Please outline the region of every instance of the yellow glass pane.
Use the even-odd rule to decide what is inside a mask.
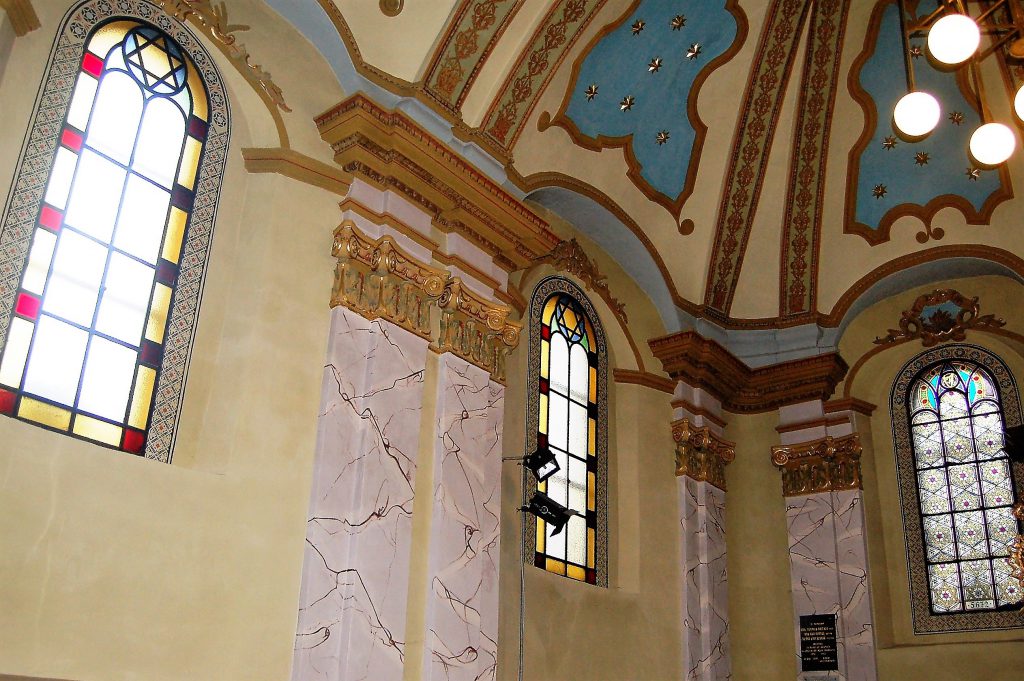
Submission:
[[[536,525],[536,551],[539,553],[545,553],[546,539],[545,521],[538,519]]]
[[[168,310],[171,296],[171,289],[163,284],[157,283],[154,290],[153,299],[146,328],[145,336],[147,339],[159,344],[163,342],[167,319]]]
[[[559,560],[551,558],[546,558],[546,570],[557,574],[564,575],[566,566],[565,563]]]
[[[590,367],[589,390],[589,402],[597,405],[597,372],[596,367]]]
[[[591,457],[596,455],[596,420],[592,418],[588,419],[589,426],[588,443],[588,453]]]
[[[545,435],[548,433],[548,396],[541,394],[539,401],[539,415],[538,432]]]
[[[138,26],[138,22],[128,21],[116,21],[104,25],[93,33],[88,45],[88,50],[102,59],[106,59],[106,57],[113,46],[121,42],[131,28]]]
[[[567,576],[574,579],[581,581],[585,581],[586,577],[586,573],[584,568],[578,566],[572,565],[567,565]]]
[[[3,356],[3,361],[0,365],[0,383],[16,388],[20,387],[33,330],[34,324],[23,319],[14,317],[11,321],[5,350]]]
[[[587,545],[587,568],[595,568],[595,557],[596,533],[594,528],[588,528]]]
[[[181,165],[178,176],[178,183],[186,187],[191,190],[194,186],[201,151],[203,146],[201,142],[190,136],[186,138]]]
[[[550,342],[546,340],[541,340],[540,376],[545,379],[549,377],[550,367]]]
[[[546,480],[544,481],[538,482],[537,488],[539,492],[546,493],[547,482]]]
[[[558,298],[558,294],[551,296],[545,304],[541,317],[542,323],[546,325],[550,324]]]
[[[78,435],[116,447],[120,445],[122,432],[122,427],[108,423],[80,414],[75,417],[73,432]]]
[[[562,314],[562,318],[567,329],[572,330],[577,326],[578,321],[575,313],[572,309],[567,307]]]
[[[587,488],[588,504],[588,510],[592,511],[596,511],[596,476],[594,472],[588,472]]]
[[[183,211],[175,207],[171,207],[165,239],[162,251],[162,257],[167,260],[173,263],[178,263],[180,258],[182,242],[188,215]]]
[[[67,430],[70,424],[71,416],[70,410],[48,404],[26,397],[22,397],[17,416],[61,430]]]
[[[156,371],[148,367],[140,366],[138,372],[132,398],[128,422],[130,426],[142,430],[146,430],[153,390],[155,382]]]
[[[192,103],[193,107],[192,114],[206,123],[209,119],[209,114],[206,90],[204,85],[192,60],[188,58],[188,88],[191,95]]]

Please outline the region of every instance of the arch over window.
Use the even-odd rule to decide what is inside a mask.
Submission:
[[[576,285],[562,278],[552,277],[542,281],[535,291],[531,306],[531,357],[530,361],[528,451],[534,451],[538,445],[547,445],[556,456],[560,470],[536,488],[583,516],[571,518],[562,533],[553,536],[550,525],[530,516],[528,547],[536,566],[581,581],[604,586],[607,582],[606,553],[607,529],[606,491],[607,469],[607,358],[604,332],[591,303]]]
[[[1024,466],[1011,463],[1004,450],[1003,427],[1022,422],[1016,384],[1001,359],[975,346],[947,346],[921,354],[901,370],[892,392],[892,415],[911,584],[911,596],[916,632],[930,632],[1024,627],[1022,613],[1000,610],[1020,599],[1019,582],[1011,577],[1007,557],[1019,526],[1011,511],[1024,482]]]
[[[88,1],[70,10],[58,35],[5,212],[0,246],[0,413],[104,445],[167,462],[170,458],[211,236],[228,138],[227,100],[214,64],[188,29],[145,0]]]

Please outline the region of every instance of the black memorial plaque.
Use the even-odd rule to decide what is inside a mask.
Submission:
[[[836,615],[829,615],[810,615],[800,616],[800,641],[802,664],[802,671],[838,671]]]

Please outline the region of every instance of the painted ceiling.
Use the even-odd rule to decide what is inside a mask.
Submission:
[[[370,0],[267,0],[268,4],[298,27],[332,63],[345,91],[363,90],[388,106],[402,106],[507,187],[558,212],[598,242],[653,297],[668,331],[706,323],[721,330],[760,329],[779,334],[809,325],[818,340],[839,325],[856,300],[900,287],[894,280],[970,274],[972,263],[987,260],[1008,271],[1015,268],[1024,238],[1015,218],[1013,180],[1024,175],[1021,151],[1000,169],[978,168],[967,155],[967,139],[980,120],[978,100],[967,78],[932,67],[926,49],[912,61],[919,84],[936,92],[944,115],[936,132],[920,141],[904,140],[893,131],[890,111],[907,88],[896,0],[596,0],[425,0],[407,3],[396,17],[387,16]],[[1019,76],[998,54],[982,63],[982,78],[993,117],[1011,121],[1012,89]],[[924,14],[935,7],[934,0],[919,0],[911,10]]]

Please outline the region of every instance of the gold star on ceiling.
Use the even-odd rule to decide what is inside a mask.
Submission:
[[[919,58],[923,56],[923,52],[921,46],[915,44],[910,47],[910,53],[913,58]]]
[[[631,95],[626,95],[620,103],[620,110],[625,111],[631,110],[635,102],[635,97]]]
[[[875,198],[879,199],[883,197],[887,194],[887,190],[886,186],[882,184],[878,184],[873,188],[872,193]]]
[[[895,136],[888,136],[883,139],[882,145],[886,150],[890,150],[894,148],[897,144],[897,140]]]
[[[585,95],[588,101],[593,100],[598,93],[598,84],[591,84],[585,91]]]
[[[648,68],[651,73],[655,73],[659,71],[662,66],[662,58],[656,57],[649,62]]]
[[[702,49],[698,43],[693,43],[690,47],[686,55],[687,59],[694,60],[701,53]]]
[[[915,155],[915,164],[919,166],[927,165],[930,159],[930,154],[926,152],[917,152]]]
[[[970,181],[976,181],[980,178],[981,171],[980,169],[968,167],[966,170],[965,174]]]
[[[632,24],[631,29],[633,35],[638,35],[644,28],[647,23],[642,20],[638,19]]]
[[[686,19],[684,15],[677,15],[671,20],[670,24],[673,31],[679,30],[686,25]]]
[[[656,137],[656,141],[659,146],[664,145],[670,138],[670,134],[666,129],[657,133]]]
[[[949,120],[955,125],[960,126],[964,121],[964,114],[958,111],[954,111],[949,114]]]

